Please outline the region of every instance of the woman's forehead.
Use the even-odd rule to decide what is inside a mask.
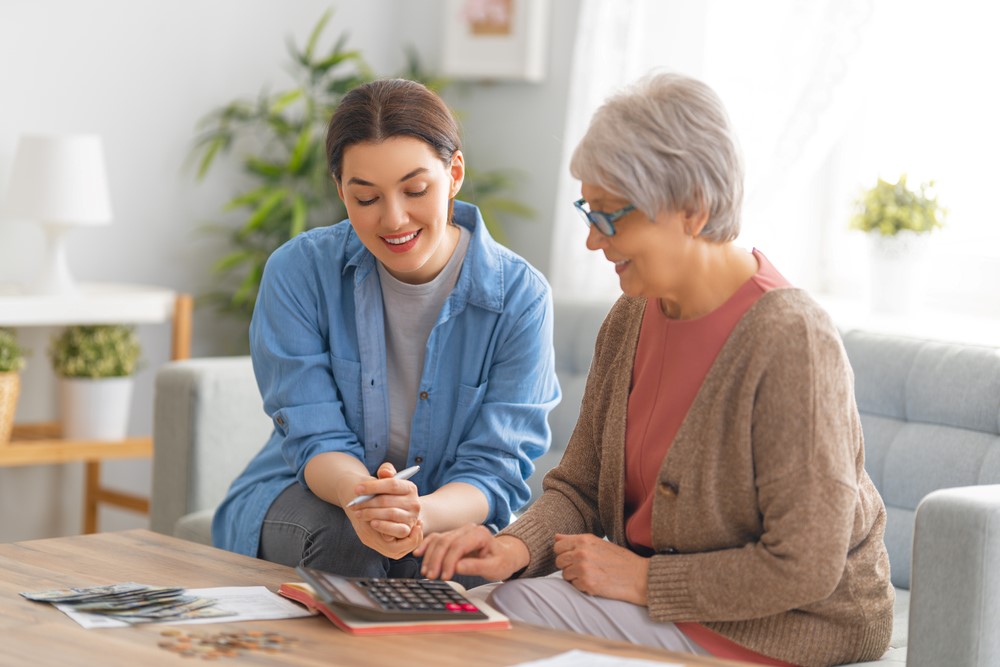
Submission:
[[[362,181],[366,183],[387,185],[407,180],[418,173],[436,173],[443,170],[440,159],[427,143],[417,138],[405,137],[392,137],[379,142],[364,142],[351,145],[344,150],[342,165],[342,177],[345,183],[352,181]]]
[[[623,196],[608,190],[594,183],[585,181],[581,183],[581,195],[592,207],[602,205],[609,203],[620,204],[624,204],[628,203]]]

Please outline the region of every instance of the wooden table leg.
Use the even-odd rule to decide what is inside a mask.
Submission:
[[[100,487],[101,461],[86,461],[85,465],[83,529],[84,534],[97,533],[97,528],[98,498]]]

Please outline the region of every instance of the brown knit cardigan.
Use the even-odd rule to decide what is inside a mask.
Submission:
[[[881,498],[864,469],[863,440],[853,390],[853,375],[839,336],[826,313],[800,289],[775,289],[762,296],[739,321],[710,369],[659,470],[652,517],[653,555],[649,565],[648,606],[650,617],[659,621],[694,621],[760,653],[801,665],[827,665],[879,659],[891,637],[894,595],[883,537],[886,514]],[[577,425],[560,464],[545,477],[543,495],[506,532],[526,542],[531,562],[520,577],[541,576],[554,571],[553,536],[557,533],[592,533],[624,547],[624,439],[628,397],[645,300],[621,297],[600,329]]]

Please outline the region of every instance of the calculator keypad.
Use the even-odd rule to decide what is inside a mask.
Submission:
[[[480,610],[457,591],[448,584],[442,581],[405,579],[358,578],[353,580],[355,584],[367,592],[368,596],[381,608],[388,611],[396,611],[424,613],[451,613],[458,617],[471,614],[481,615]]]
[[[421,579],[358,577],[346,577],[299,565],[297,570],[306,582],[312,585],[320,600],[329,605],[341,608],[364,620],[379,621],[457,620],[468,621],[489,619],[488,615],[445,581]]]

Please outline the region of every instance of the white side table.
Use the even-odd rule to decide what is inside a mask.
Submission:
[[[78,294],[72,297],[29,295],[10,287],[0,286],[0,326],[17,328],[82,324],[125,324],[172,323],[171,359],[184,359],[190,356],[193,298],[162,287],[121,284],[80,284]],[[71,441],[61,437],[61,424],[53,423],[17,424],[10,442],[0,444],[0,467],[53,464],[81,461],[85,463],[84,508],[83,524],[85,533],[96,533],[98,505],[104,503],[144,513],[149,512],[149,499],[119,492],[102,486],[100,481],[101,461],[108,459],[151,458],[153,450],[152,437],[130,437],[120,441]]]

